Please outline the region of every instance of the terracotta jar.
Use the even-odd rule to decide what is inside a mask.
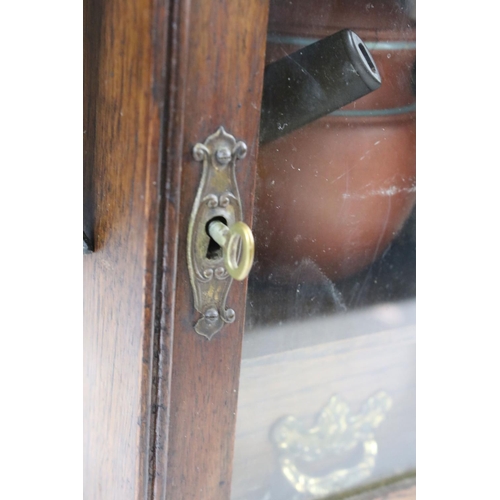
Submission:
[[[398,2],[336,2],[314,0],[293,3],[293,8],[282,8],[286,2],[274,2],[271,14],[267,58],[269,62],[297,50],[307,42],[346,28],[354,30],[369,47],[382,78],[381,88],[333,114],[261,147],[259,157],[255,233],[257,245],[256,259],[261,273],[307,259],[314,261],[327,276],[334,280],[349,276],[374,261],[381,255],[401,229],[415,203],[415,97],[414,93],[415,31],[413,23]]]

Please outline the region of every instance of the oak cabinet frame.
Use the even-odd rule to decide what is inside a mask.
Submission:
[[[187,223],[201,175],[200,164],[192,158],[192,147],[222,126],[249,146],[246,158],[238,163],[237,175],[246,223],[251,226],[268,10],[268,0],[195,1],[141,0],[137,2],[86,0],[84,23],[84,138],[84,228],[93,240],[95,252],[84,256],[84,497],[90,499],[229,499],[246,290],[246,284],[233,284],[230,293],[232,307],[238,312],[236,320],[209,341],[192,329],[199,315],[194,308],[186,260]]]

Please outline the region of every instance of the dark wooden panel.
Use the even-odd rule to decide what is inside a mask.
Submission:
[[[153,492],[156,498],[229,498],[237,392],[245,302],[246,284],[234,284],[229,300],[239,319],[210,342],[193,331],[198,315],[194,310],[185,262],[187,222],[201,174],[200,164],[192,160],[191,148],[221,126],[249,145],[249,154],[238,166],[238,178],[246,223],[251,223],[267,16],[267,0],[224,2],[159,2],[144,0],[131,4],[117,0],[104,1],[88,0],[85,5],[85,230],[94,240],[95,254],[85,256],[84,421],[84,467],[85,499],[146,498]],[[168,109],[163,133],[163,103]]]
[[[167,25],[167,1],[145,0],[127,2],[120,0],[86,0],[84,7],[84,118],[84,228],[94,240],[95,253],[84,257],[84,498],[91,500],[124,500],[146,497],[149,455],[149,421],[152,368],[152,312],[158,207],[159,160],[165,73]]]
[[[201,175],[200,164],[192,159],[192,148],[196,142],[202,142],[221,125],[238,139],[246,142],[249,150],[246,158],[238,163],[237,172],[245,222],[251,225],[262,82],[264,62],[268,6],[267,0],[237,0],[214,2],[195,1],[176,4],[175,10],[178,47],[173,44],[172,57],[178,62],[177,73],[169,88],[173,113],[167,126],[167,176],[175,184],[182,169],[181,198],[175,187],[168,188],[166,226],[179,224],[179,231],[174,240],[165,239],[165,261],[163,289],[167,297],[162,306],[161,335],[158,343],[159,367],[156,431],[155,498],[223,500],[229,498],[237,398],[246,293],[246,283],[234,283],[227,302],[237,313],[236,323],[227,326],[210,341],[196,334],[193,328],[199,316],[194,307],[189,281],[186,257],[186,242],[188,221]],[[171,252],[177,241],[179,245],[177,259]]]

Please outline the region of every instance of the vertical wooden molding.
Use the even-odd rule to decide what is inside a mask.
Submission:
[[[170,29],[167,44],[167,79],[165,97],[166,107],[168,111],[165,115],[162,152],[163,157],[162,166],[163,175],[161,179],[162,195],[160,205],[160,218],[157,249],[158,253],[156,264],[157,282],[155,301],[154,341],[155,371],[153,378],[151,440],[149,466],[149,490],[148,499],[165,499],[167,471],[171,381],[174,321],[174,314],[176,307],[176,287],[178,260],[180,203],[182,183],[183,157],[185,83],[187,76],[187,49],[189,42],[189,24],[190,0],[179,1],[174,0],[170,2],[169,19]]]
[[[201,174],[200,164],[192,159],[192,147],[222,126],[239,140],[245,141],[249,148],[247,157],[239,162],[237,172],[245,222],[251,226],[252,220],[259,124],[268,12],[268,0],[226,0],[218,2],[193,1],[173,2],[171,20],[178,32],[171,41],[170,58],[176,62],[169,84],[169,114],[165,139],[167,177],[162,296],[158,343],[158,375],[152,499],[229,499],[230,493],[237,399],[246,295],[246,282],[234,284],[230,292],[231,305],[237,312],[237,321],[227,326],[210,341],[194,332],[194,326],[200,315],[194,308],[186,260],[186,242],[188,222]]]
[[[245,220],[251,226],[268,10],[268,0],[139,0],[130,4],[115,0],[85,0],[85,14],[85,223],[95,242],[95,253],[84,257],[85,308],[84,343],[84,466],[85,498],[94,500],[191,499],[229,499],[246,292],[246,283],[233,285],[230,295],[232,307],[239,312],[237,320],[211,341],[196,334],[193,327],[199,316],[193,305],[186,260],[187,224],[201,174],[200,164],[192,159],[192,146],[222,126],[249,145],[248,156],[239,164],[237,174]]]
[[[90,500],[133,500],[146,498],[148,485],[152,385],[154,365],[152,332],[157,235],[159,228],[159,202],[162,136],[165,90],[166,41],[169,25],[167,17],[169,0],[139,0],[132,2],[117,0],[84,0],[84,228],[95,242],[95,252],[84,257],[84,498]]]

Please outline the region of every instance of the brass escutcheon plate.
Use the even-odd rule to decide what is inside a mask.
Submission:
[[[238,141],[221,126],[216,132],[208,137],[203,144],[197,143],[193,149],[193,156],[196,161],[203,162],[203,174],[191,214],[188,230],[187,259],[196,310],[202,315],[194,327],[196,332],[210,340],[225,324],[234,322],[236,314],[234,310],[226,307],[226,299],[233,280],[226,267],[222,250],[209,251],[210,237],[207,224],[215,220],[223,222],[229,228],[243,219],[241,202],[235,175],[236,161],[245,157],[248,148],[244,142]]]

